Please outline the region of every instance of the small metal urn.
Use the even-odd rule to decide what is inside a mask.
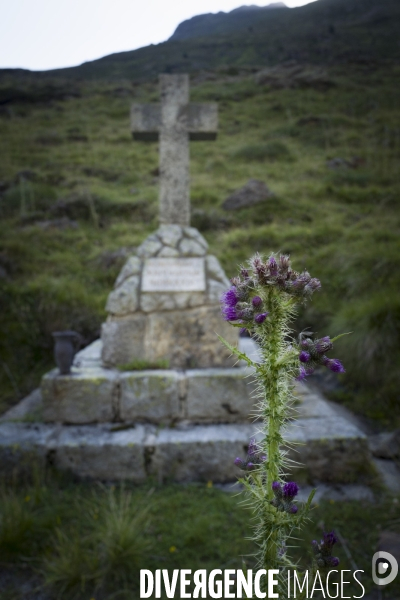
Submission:
[[[66,375],[70,374],[74,356],[76,352],[80,338],[79,334],[73,331],[62,331],[60,332],[53,332],[52,335],[55,341],[54,354],[55,361],[59,369],[60,375]]]

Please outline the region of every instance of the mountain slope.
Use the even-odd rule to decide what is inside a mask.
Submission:
[[[288,10],[254,10],[224,15],[210,28],[198,27],[193,34],[200,31],[203,37],[191,37],[181,40],[172,40],[136,50],[114,54],[74,67],[31,74],[35,80],[59,77],[71,79],[125,79],[143,81],[155,78],[161,72],[192,72],[231,66],[241,67],[267,66],[294,59],[304,63],[325,64],[400,60],[400,46],[397,40],[400,21],[400,3],[396,0],[319,0],[300,8]],[[24,77],[31,72],[20,70],[1,70],[0,83],[8,78]],[[207,15],[194,18],[200,22]]]
[[[223,12],[198,15],[179,24],[173,35],[169,39],[169,41],[181,40],[212,35],[218,35],[237,32],[243,30],[253,31],[256,22],[268,11],[270,17],[272,11],[280,10],[284,9],[289,10],[284,3],[276,2],[265,7],[251,6],[243,6],[233,10],[228,13]]]

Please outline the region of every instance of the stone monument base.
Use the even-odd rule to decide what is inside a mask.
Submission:
[[[44,464],[50,463],[57,468],[66,469],[80,477],[107,480],[128,480],[139,483],[153,477],[160,481],[188,482],[193,481],[233,482],[241,472],[233,463],[236,456],[245,456],[250,437],[258,437],[258,425],[249,419],[253,405],[250,371],[246,368],[175,371],[122,372],[101,367],[101,341],[78,353],[72,376],[57,376],[54,371],[44,377],[42,387],[7,413],[0,422],[0,457],[2,469],[12,468],[25,458],[34,456]],[[298,418],[287,426],[286,438],[296,445],[288,456],[302,465],[293,469],[297,480],[312,483],[319,481],[338,483],[359,482],[371,475],[372,469],[366,436],[353,424],[336,412],[335,407],[302,383],[296,386]],[[242,349],[249,355],[257,353],[250,339],[242,339]]]

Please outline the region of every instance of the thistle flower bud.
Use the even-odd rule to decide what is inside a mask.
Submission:
[[[272,491],[273,489],[274,493],[278,493],[281,492],[282,488],[281,483],[277,481],[274,481],[272,484]]]
[[[325,336],[325,337],[319,339],[314,342],[314,347],[316,351],[319,354],[325,354],[325,353],[333,348],[333,345],[331,341],[329,336]]]
[[[330,359],[326,357],[324,357],[323,364],[333,372],[338,373],[343,373],[346,371],[345,370],[341,362],[337,359]]]
[[[268,266],[271,276],[276,276],[278,273],[278,266],[276,261],[274,257],[272,256],[271,256],[268,261]]]
[[[262,304],[262,299],[258,296],[254,296],[252,299],[252,304],[254,308],[259,308]]]
[[[309,273],[307,272],[303,272],[305,273],[300,274],[294,282],[293,282],[297,288],[304,288],[311,281],[311,277]]]
[[[253,309],[249,307],[246,307],[239,311],[239,317],[245,321],[249,322],[253,320],[254,314]]]
[[[244,463],[243,464],[242,458],[241,460],[238,456],[234,461],[234,464],[239,467],[243,467]]]
[[[316,278],[312,278],[308,284],[312,292],[316,291],[321,289],[321,285],[320,280],[319,280]]]
[[[301,365],[299,370],[299,374],[296,378],[297,381],[302,381],[308,376],[312,374],[313,374],[315,369],[312,367],[310,367],[306,368]]]
[[[337,543],[338,539],[334,531],[332,530],[331,532],[323,534],[323,540],[321,540],[321,545],[322,545],[326,548],[330,549]]]
[[[287,272],[290,266],[290,261],[289,256],[285,255],[280,255],[279,259],[279,263],[280,269],[282,272]]]
[[[254,317],[254,321],[258,324],[262,324],[265,320],[269,313],[267,312],[258,314]]]
[[[283,487],[283,496],[287,499],[292,499],[298,494],[299,488],[296,482],[287,482]]]
[[[300,352],[299,356],[299,360],[304,363],[306,363],[310,361],[311,357],[310,353],[304,350]]]
[[[290,512],[292,514],[296,514],[298,512],[298,508],[297,505],[293,505],[295,504],[291,505],[289,511],[287,512]]]
[[[266,274],[266,268],[258,254],[253,258],[252,262],[252,266],[254,271],[262,282]]]
[[[246,279],[249,278],[249,273],[247,269],[243,268],[242,268],[240,272],[241,272],[242,277]]]
[[[285,554],[287,549],[286,544],[287,543],[283,542],[278,551],[278,555],[281,559]]]
[[[249,456],[255,456],[259,452],[259,448],[254,438],[253,437],[250,441],[247,452]]]

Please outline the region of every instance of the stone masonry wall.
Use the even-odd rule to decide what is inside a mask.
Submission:
[[[229,352],[218,340],[216,332],[233,344],[237,344],[238,332],[221,319],[220,296],[231,285],[216,257],[207,254],[208,243],[195,228],[176,225],[161,225],[157,231],[149,236],[138,249],[137,255],[129,258],[117,278],[114,289],[109,295],[106,307],[109,315],[102,328],[103,353],[102,358],[105,366],[110,367],[127,364],[136,358],[151,361],[167,359],[171,368],[185,369],[191,368],[232,367],[235,363]],[[148,260],[153,258],[164,259],[197,259],[196,265],[204,266],[205,284],[203,291],[142,291],[143,270]]]

